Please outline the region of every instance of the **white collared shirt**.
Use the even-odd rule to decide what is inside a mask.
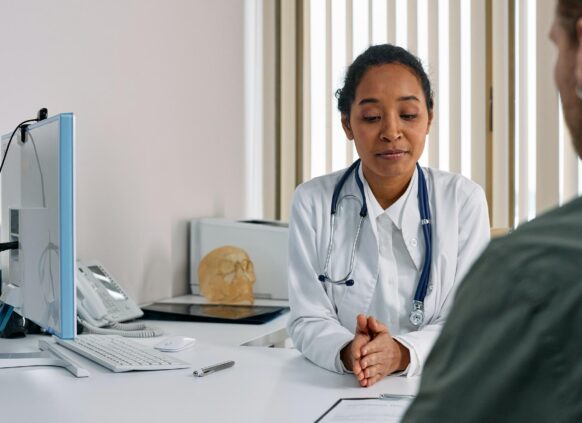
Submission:
[[[417,169],[412,178],[405,192],[398,200],[385,210],[380,205],[362,174],[371,225],[378,241],[379,253],[379,274],[375,292],[368,313],[387,325],[393,336],[409,332],[416,329],[409,321],[408,316],[419,278],[419,271],[408,251],[406,242],[421,250],[424,258],[425,245],[416,238],[405,240],[401,229],[402,223],[402,215],[409,205],[413,207],[418,205],[417,197],[418,183]]]
[[[416,265],[408,251],[409,247],[419,249],[424,260],[426,246],[416,236],[405,240],[402,230],[403,215],[408,207],[418,207],[418,170],[416,169],[404,194],[386,209],[383,209],[375,197],[360,168],[360,176],[364,185],[371,225],[378,242],[379,252],[379,269],[378,282],[367,314],[373,316],[388,327],[390,334],[406,346],[398,336],[418,329],[410,323],[409,316],[420,275],[421,267]],[[404,375],[411,369],[418,367],[418,359],[411,349],[411,365],[405,370]]]

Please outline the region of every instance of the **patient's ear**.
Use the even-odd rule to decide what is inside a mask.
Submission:
[[[350,140],[354,139],[353,131],[352,131],[350,123],[349,118],[346,113],[342,113],[341,116],[341,120],[342,126],[347,138]]]

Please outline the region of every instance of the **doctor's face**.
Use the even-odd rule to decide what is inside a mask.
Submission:
[[[407,67],[398,63],[392,63],[372,67],[365,73],[356,89],[355,98],[352,104],[350,116],[342,115],[342,124],[348,139],[354,140],[358,154],[362,161],[362,168],[367,181],[372,184],[376,181],[384,181],[395,178],[402,178],[407,183],[413,174],[416,163],[424,150],[425,138],[429,131],[432,115],[427,108],[425,96],[419,78]]]

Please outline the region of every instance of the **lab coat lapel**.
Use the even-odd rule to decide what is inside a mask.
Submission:
[[[356,253],[356,261],[352,277],[354,281],[354,285],[347,288],[345,296],[338,310],[338,316],[343,325],[355,332],[356,322],[356,316],[361,313],[367,314],[375,289],[379,271],[378,262],[378,244],[371,225],[369,215],[363,221],[357,248]],[[350,177],[346,182],[344,190],[360,198],[361,196],[354,177]]]
[[[420,216],[418,194],[418,176],[416,170],[413,179],[413,185],[409,196],[406,201],[402,215],[401,228],[405,246],[417,270],[420,271],[422,264],[422,260],[424,252],[424,240],[420,226]]]

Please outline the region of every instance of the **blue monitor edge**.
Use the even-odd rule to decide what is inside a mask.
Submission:
[[[76,335],[75,226],[75,121],[73,113],[63,113],[29,126],[25,143],[13,141],[7,156],[5,167],[0,175],[2,188],[0,236],[2,241],[19,241],[19,249],[1,253],[2,273],[2,295],[0,301],[14,308],[17,313],[37,324],[47,332],[64,339],[74,339]],[[2,137],[3,152],[10,135]]]

